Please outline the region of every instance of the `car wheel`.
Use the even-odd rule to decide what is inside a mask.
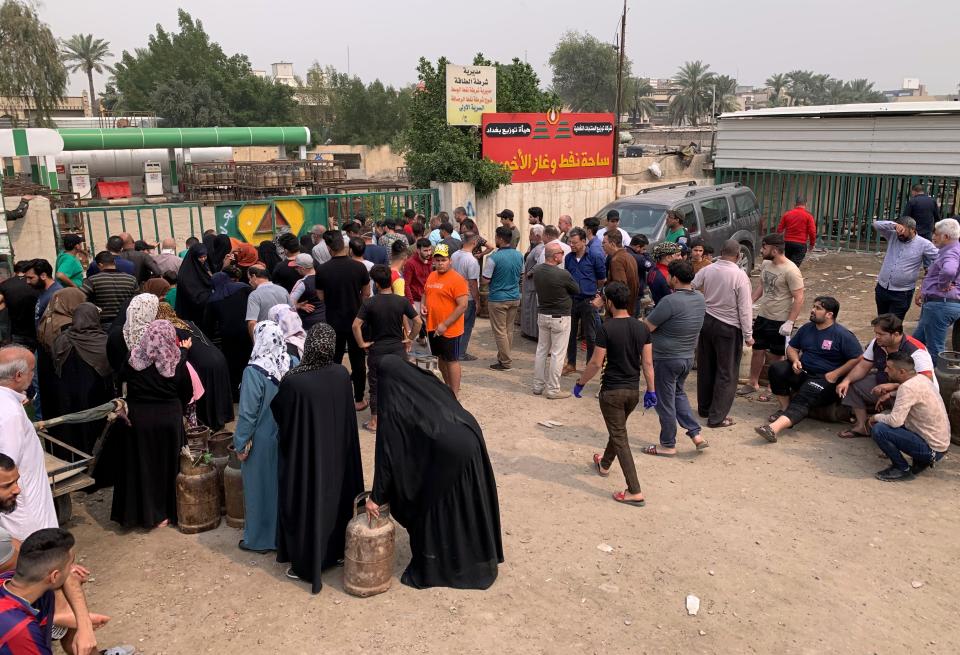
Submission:
[[[741,243],[739,253],[737,265],[749,276],[751,272],[754,264],[752,250],[748,244]]]

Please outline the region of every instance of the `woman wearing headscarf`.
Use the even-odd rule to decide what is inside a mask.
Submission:
[[[196,324],[179,317],[167,303],[160,303],[155,318],[169,320],[178,331],[178,338],[182,341],[190,339],[192,344],[188,352],[188,360],[198,376],[203,391],[202,395],[196,395],[196,419],[215,432],[234,419],[233,402],[229,369],[226,359],[222,353]]]
[[[328,324],[322,323],[313,327],[307,337],[302,362],[285,375],[270,408],[278,425],[279,508],[278,515],[278,562],[291,562],[287,576],[311,582],[313,594],[322,590],[321,571],[336,564],[344,555],[345,528],[352,515],[354,498],[363,491],[363,475],[356,418],[350,376],[346,369],[333,361],[336,333]]]
[[[59,416],[65,413],[57,401],[58,392],[56,388],[58,381],[54,367],[52,356],[55,339],[72,323],[74,310],[87,299],[85,295],[79,288],[70,287],[55,292],[39,322],[37,330],[37,336],[40,346],[37,350],[36,372],[40,396],[43,402],[43,415],[48,419]]]
[[[119,372],[128,358],[132,349],[142,336],[146,328],[156,317],[159,301],[155,295],[148,293],[142,293],[132,298],[126,309],[111,324],[107,334],[107,354],[109,363],[115,372]]]
[[[164,300],[171,287],[170,283],[162,277],[155,278],[152,278],[143,283],[142,289],[143,293],[150,293],[158,297],[160,301]]]
[[[367,512],[378,517],[380,504],[389,503],[390,513],[409,533],[412,558],[401,579],[402,583],[417,588],[440,586],[469,589],[486,589],[495,581],[499,564],[503,559],[498,500],[494,476],[479,423],[460,404],[447,386],[430,373],[422,370],[395,355],[386,355],[381,362],[379,370],[379,401],[373,491],[367,503]],[[411,411],[412,407],[430,407],[428,411]]]
[[[286,304],[279,304],[270,308],[268,312],[268,319],[278,324],[282,332],[288,353],[291,357],[302,358],[306,336],[300,316]]]
[[[83,302],[73,311],[72,322],[55,340],[51,354],[56,383],[44,399],[54,397],[60,415],[88,409],[110,401],[114,396],[111,374],[112,369],[107,359],[107,336],[100,324],[100,311],[93,303]],[[49,428],[53,436],[88,454],[93,454],[93,447],[105,425],[105,419],[85,423],[69,424]]]
[[[131,351],[130,356],[120,373],[120,378],[126,382],[129,426],[117,421],[115,442],[118,462],[111,515],[111,519],[126,527],[154,528],[176,521],[175,479],[179,471],[179,451],[185,441],[183,422],[184,411],[193,394],[193,388],[186,364],[186,354],[179,347],[174,326],[167,320],[155,320],[148,325]]]
[[[212,284],[211,273],[207,263],[208,249],[202,244],[194,244],[190,248],[179,269],[177,279],[176,312],[182,319],[198,322],[202,320],[206,304],[212,292]]]
[[[225,264],[225,260],[232,250],[230,238],[226,235],[222,234],[208,235],[203,238],[203,244],[206,248],[208,256],[207,264],[209,269],[213,273],[219,272]]]
[[[246,280],[246,273],[247,269],[256,264],[259,259],[259,254],[257,248],[250,243],[244,242],[231,238],[232,251],[235,255],[235,265],[241,272],[241,280]]]
[[[258,247],[259,261],[264,264],[264,268],[268,271],[272,271],[282,260],[280,255],[277,251],[277,245],[271,240],[263,240]]]
[[[292,365],[279,325],[271,321],[261,321],[255,326],[253,351],[243,374],[239,405],[239,413],[234,434],[234,446],[241,461],[245,510],[244,535],[238,545],[239,549],[260,552],[276,550],[278,489],[277,424],[269,407],[277,393],[281,381]]]
[[[228,266],[212,277],[213,291],[207,304],[201,328],[221,350],[226,360],[230,377],[230,386],[233,402],[239,400],[239,389],[244,369],[250,356],[252,346],[247,328],[246,313],[247,300],[252,290],[249,285],[239,282],[239,268]]]

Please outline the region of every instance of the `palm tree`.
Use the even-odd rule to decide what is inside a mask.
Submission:
[[[694,126],[698,125],[700,119],[704,116],[709,114],[712,102],[712,91],[715,75],[709,71],[709,66],[698,60],[694,62],[686,62],[678,71],[674,78],[674,83],[679,87],[679,91],[671,98],[669,108],[671,119],[675,124],[680,125],[686,122]]]
[[[96,39],[90,34],[75,34],[68,40],[61,42],[61,57],[70,72],[82,71],[87,75],[91,105],[96,115],[98,103],[94,88],[93,73],[103,74],[105,70],[112,73],[113,69],[104,63],[105,58],[113,56],[109,49],[109,42],[100,39]]]
[[[849,102],[862,103],[884,102],[887,98],[880,92],[876,91],[873,87],[873,83],[863,78],[859,78],[850,81],[845,84],[850,98]]]
[[[715,77],[712,91],[715,91],[715,111],[719,113],[736,111],[740,108],[736,93],[737,89],[737,80],[727,75],[719,75]]]
[[[781,106],[785,104],[784,92],[788,84],[787,75],[782,72],[769,76],[765,82],[766,86],[770,88],[771,92],[769,103],[770,106]]]
[[[656,106],[653,98],[654,90],[648,78],[631,78],[628,82],[628,98],[627,103],[635,123],[640,121],[644,117],[651,118],[656,111]]]

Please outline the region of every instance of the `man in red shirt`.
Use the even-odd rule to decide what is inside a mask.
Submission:
[[[812,214],[807,211],[805,198],[797,195],[795,208],[785,213],[781,219],[776,231],[784,235],[785,245],[785,256],[799,267],[804,259],[807,251],[807,243],[812,250],[816,242],[817,232],[815,220]]]
[[[427,279],[433,270],[433,247],[428,238],[420,237],[416,242],[416,251],[414,255],[408,258],[403,268],[403,275],[405,286],[404,293],[407,299],[414,307],[422,318],[422,303],[424,288]],[[423,326],[418,341],[421,346],[426,346],[424,326]]]

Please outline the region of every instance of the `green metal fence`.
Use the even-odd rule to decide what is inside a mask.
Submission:
[[[167,204],[65,208],[58,209],[59,218],[58,225],[60,232],[84,232],[88,251],[94,253],[104,249],[108,237],[123,232],[131,233],[134,238],[154,242],[167,238],[176,239],[179,248],[188,236],[200,236],[206,230],[215,228],[214,207],[204,207],[198,203],[169,203]]]
[[[796,196],[800,195],[806,198],[807,206],[817,221],[818,245],[822,247],[870,251],[885,249],[885,243],[872,228],[872,220],[896,220],[909,199],[912,186],[921,183],[928,193],[937,200],[943,216],[954,216],[960,209],[960,177],[933,177],[824,173],[792,171],[736,169],[717,169],[716,183],[739,181],[754,191],[763,213],[763,231],[771,231],[778,224],[780,216],[794,206]]]

